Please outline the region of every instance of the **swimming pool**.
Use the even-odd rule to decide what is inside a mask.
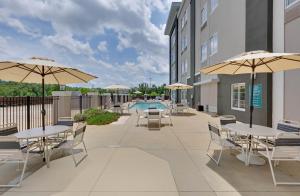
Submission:
[[[132,109],[145,110],[151,108],[162,109],[166,109],[166,106],[163,104],[159,102],[138,102],[133,105],[129,107],[131,108],[129,109]]]

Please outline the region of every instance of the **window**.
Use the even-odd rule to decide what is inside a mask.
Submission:
[[[173,47],[171,50],[171,64],[174,64],[176,59],[175,49]]]
[[[201,47],[201,61],[202,63],[206,61],[207,59],[207,45],[205,42]]]
[[[183,29],[185,26],[187,22],[187,10],[185,10],[183,17],[181,19],[181,28]]]
[[[185,35],[183,35],[181,39],[181,51],[183,52],[187,47],[187,36]]]
[[[217,53],[218,49],[218,36],[217,34],[213,34],[215,35],[211,36],[210,41],[210,55],[215,55],[213,54]]]
[[[285,8],[287,8],[292,5],[299,1],[300,0],[285,0]]]
[[[211,12],[212,14],[217,7],[218,5],[218,0],[211,0]]]
[[[176,77],[176,71],[174,67],[172,67],[171,74],[171,80],[174,81],[175,81]]]
[[[182,61],[181,66],[181,70],[182,74],[186,73],[187,71],[187,67],[188,67],[187,63],[187,59],[186,59]]]
[[[203,26],[207,21],[207,3],[205,3],[203,9],[201,11],[201,26]]]
[[[245,111],[245,105],[246,107],[245,100],[245,83],[235,83],[237,84],[232,84],[231,91],[231,108],[235,110]]]
[[[185,72],[187,72],[187,59],[185,59],[184,68]]]
[[[171,38],[171,46],[173,47],[175,44],[176,38],[176,34],[177,33],[173,32]]]

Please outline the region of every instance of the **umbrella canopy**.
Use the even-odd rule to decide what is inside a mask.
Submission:
[[[93,79],[98,78],[94,76],[83,72],[79,70],[56,63],[54,60],[44,58],[32,57],[34,58],[23,60],[16,60],[0,61],[0,79],[3,80],[19,82],[26,83],[42,83],[42,122],[43,130],[45,130],[45,117],[46,113],[44,107],[44,96],[45,98],[44,90],[44,84],[63,84],[80,83],[87,82]]]
[[[174,90],[181,90],[192,89],[193,87],[189,85],[180,83],[173,83],[175,84],[167,85],[166,87],[167,89]]]
[[[300,54],[294,53],[272,53],[265,51],[252,51],[250,52],[243,53],[237,56],[220,63],[200,69],[201,72],[207,74],[229,74],[233,75],[240,74],[244,74],[248,73],[252,74],[251,81],[251,89],[250,110],[250,127],[252,127],[252,116],[254,108],[253,105],[254,76],[255,73],[270,73],[300,68]]]
[[[270,73],[289,70],[294,69],[300,68],[300,54],[292,53],[272,53],[265,51],[254,51],[250,52],[244,53],[220,63],[211,66],[205,67],[200,70],[202,73],[209,74],[236,74],[257,73]]]
[[[137,90],[137,91],[134,92],[134,94],[142,94],[142,92],[141,92]]]
[[[42,77],[44,77],[46,84],[58,84],[62,85],[67,84],[88,82],[89,81],[96,78],[95,76],[88,74],[74,68],[69,67],[56,63],[54,60],[43,58],[34,57],[30,59],[20,60],[16,60],[0,61],[0,79],[3,80],[19,82],[26,83],[42,83]]]
[[[129,90],[130,88],[128,86],[115,84],[116,85],[112,85],[105,87],[105,89],[110,90],[116,90],[114,91],[123,90]]]

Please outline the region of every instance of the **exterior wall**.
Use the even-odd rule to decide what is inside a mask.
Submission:
[[[228,114],[235,115],[240,122],[249,123],[249,119],[250,109],[249,105],[250,95],[250,90],[251,79],[249,74],[244,74],[237,77],[227,76],[220,76],[220,81],[218,88],[218,114]],[[265,125],[271,126],[271,121],[272,117],[269,112],[270,106],[268,101],[271,97],[272,93],[272,86],[268,85],[272,82],[272,76],[263,74],[256,74],[255,84],[262,84],[262,108],[255,108],[253,114],[253,120],[254,124]],[[246,103],[246,107],[245,111],[232,110],[231,105],[231,85],[235,83],[246,83],[246,98],[245,96]]]
[[[212,84],[209,82],[212,81],[218,80],[218,75],[209,75],[199,74],[200,68],[206,66],[218,63],[219,62],[241,53],[245,51],[245,8],[246,0],[235,1],[237,0],[220,0],[216,9],[211,13],[211,1],[201,0],[196,0],[196,22],[195,52],[195,61],[196,69],[195,73],[198,77],[195,78],[195,83],[203,83],[197,88],[201,88],[201,96],[194,96],[201,99],[199,100],[195,99],[195,103],[200,103],[204,106],[208,105],[209,111],[212,112],[217,112],[219,104],[217,100],[218,94],[218,85]],[[216,33],[218,37],[218,49],[217,53],[211,56],[208,54],[207,62],[201,63],[201,46],[204,42],[209,43],[209,39]],[[207,3],[208,11],[207,25],[201,26],[201,11],[205,3]],[[210,49],[209,44],[208,45],[208,52]],[[215,92],[214,95],[210,92]]]
[[[277,123],[281,120],[283,119],[284,113],[284,72],[279,72],[277,73],[273,73],[273,92],[272,101],[273,105],[272,109],[273,113],[272,115],[273,127],[276,127]],[[273,52],[284,52],[284,1],[273,1]]]
[[[191,23],[190,16],[191,12],[190,7],[190,2],[189,0],[185,0],[183,1],[182,2],[181,7],[178,13],[178,82],[182,83],[187,84],[187,81],[190,76],[191,64],[191,55],[190,50],[191,36],[190,38],[191,32]],[[182,96],[179,96],[180,101],[184,100],[188,97],[186,91],[181,91],[180,94]],[[187,46],[183,51],[182,48],[182,40],[185,36],[187,40]],[[184,72],[182,69],[182,63],[184,63],[187,62],[187,70]],[[185,16],[187,17],[187,21],[183,28],[182,27],[182,20]]]
[[[286,119],[300,121],[300,106],[299,102],[300,98],[300,87],[294,84],[300,84],[300,69],[296,70],[288,71],[285,72],[284,81],[284,118]],[[293,5],[285,10],[285,52],[295,52],[300,53],[300,41],[299,37],[300,33],[300,0]]]
[[[244,21],[246,21],[245,25],[244,34],[245,36],[240,38],[239,42],[244,42],[244,50],[231,55],[232,57],[244,51],[261,50],[272,50],[272,20],[273,8],[271,0],[246,0],[244,3],[244,14],[240,13],[235,13],[235,17],[239,17],[239,14],[245,15]],[[250,83],[250,74],[244,74],[246,75],[226,76],[221,74],[218,90],[218,114],[234,114],[239,121],[249,123],[250,103],[249,95]],[[253,123],[268,126],[272,126],[272,76],[269,74],[257,74],[255,81],[255,84],[262,84],[262,108],[254,108],[253,119]],[[233,83],[246,83],[246,107],[244,111],[235,110],[231,108],[231,87]],[[236,36],[232,37],[227,37],[227,40],[234,40]],[[228,43],[230,47],[226,48],[236,48]],[[237,21],[237,25],[242,21]],[[234,31],[229,31],[230,33]]]

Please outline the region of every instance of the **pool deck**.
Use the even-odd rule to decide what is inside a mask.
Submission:
[[[191,110],[191,114],[173,117],[173,126],[164,125],[160,130],[148,130],[145,126],[137,127],[135,113],[122,117],[119,122],[104,126],[88,126],[85,139],[89,155],[79,166],[75,168],[71,156],[65,156],[52,161],[50,168],[46,168],[39,155],[32,154],[25,179],[21,188],[0,189],[0,195],[11,196],[17,196],[21,195],[36,196],[89,195],[94,196],[98,195],[103,196],[200,196],[269,196],[300,196],[300,186],[282,186],[274,187],[272,182],[271,175],[268,165],[246,167],[243,163],[236,159],[235,154],[231,154],[227,151],[223,154],[219,167],[206,156],[206,151],[209,139],[207,124],[208,120],[218,122],[218,118],[213,118],[206,114]],[[14,179],[15,171],[9,166],[0,164],[1,184]],[[291,175],[300,175],[300,163],[280,163],[278,169],[286,171]],[[63,156],[64,152],[57,152],[55,156]]]

